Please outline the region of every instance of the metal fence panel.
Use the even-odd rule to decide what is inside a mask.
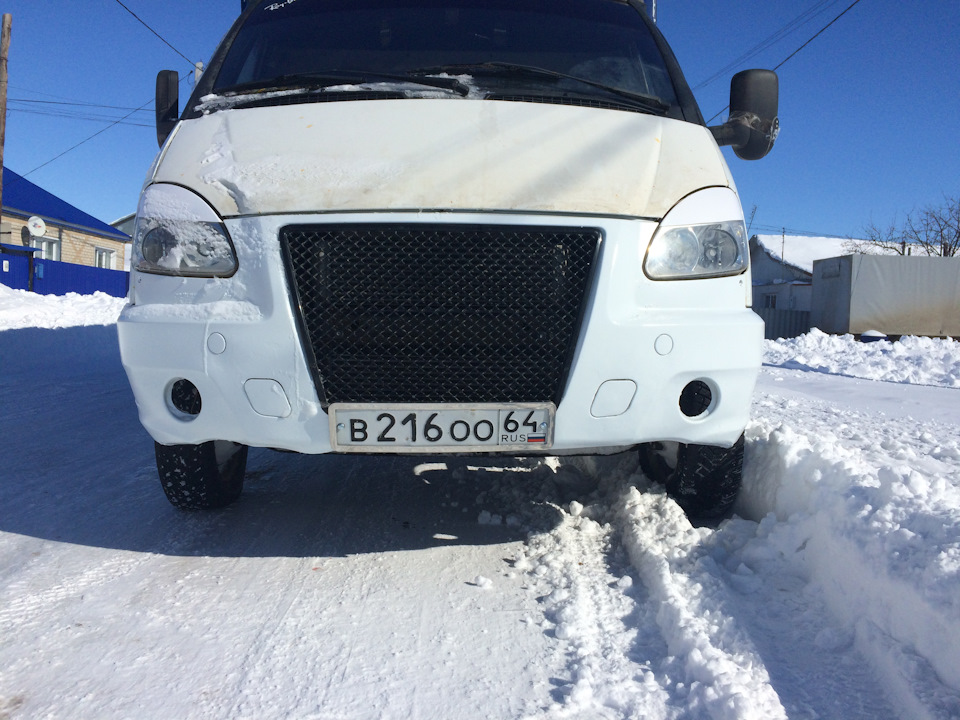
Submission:
[[[791,338],[808,332],[811,328],[809,311],[789,310],[784,310],[772,308],[754,308],[755,312],[765,321],[765,339]]]
[[[29,258],[25,256],[4,253],[0,255],[0,283],[14,289],[28,290],[29,281]]]
[[[63,295],[69,292],[81,294],[92,294],[98,290],[115,297],[124,297],[127,293],[129,272],[91,267],[69,263],[36,259],[34,271],[34,293],[51,295]]]

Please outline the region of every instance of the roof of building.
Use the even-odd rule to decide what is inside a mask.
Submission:
[[[85,231],[104,237],[121,241],[126,241],[130,239],[128,235],[99,220],[43,189],[6,167],[3,167],[3,213],[25,217],[38,216],[46,222],[59,226]]]
[[[814,237],[790,235],[758,235],[751,236],[751,242],[755,242],[769,255],[778,261],[812,275],[814,261],[827,258],[848,255],[854,252],[850,247],[851,239],[831,237]]]

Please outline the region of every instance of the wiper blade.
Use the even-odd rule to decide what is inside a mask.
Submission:
[[[323,88],[341,84],[354,84],[359,85],[383,82],[406,83],[449,90],[466,98],[471,89],[456,77],[437,77],[375,71],[350,71],[332,70],[314,73],[301,73],[284,75],[260,81],[235,85],[217,89],[217,93],[235,93],[292,89],[300,87],[307,88]]]
[[[544,68],[522,64],[496,61],[474,64],[452,65],[421,69],[416,73],[442,72],[458,72],[477,73],[490,72],[523,75],[534,77],[549,78],[556,80],[567,80],[593,87],[629,100],[646,111],[657,114],[664,114],[670,109],[670,105],[656,97],[619,88],[598,81]]]

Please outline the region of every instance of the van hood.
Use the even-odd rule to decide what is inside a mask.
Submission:
[[[167,142],[148,181],[180,184],[200,193],[223,217],[304,212],[403,210],[481,210],[614,215],[660,219],[680,198],[707,186],[733,186],[726,164],[708,130],[702,126],[638,113],[547,104],[463,99],[413,99],[333,102],[219,111],[180,123]]]

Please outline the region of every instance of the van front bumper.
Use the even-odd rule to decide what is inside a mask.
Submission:
[[[145,429],[161,444],[181,444],[220,440],[307,453],[332,452],[329,419],[305,350],[297,305],[291,292],[278,239],[281,228],[291,223],[384,223],[403,215],[404,223],[522,224],[601,228],[602,238],[565,387],[557,404],[552,448],[530,447],[530,455],[610,452],[657,439],[728,446],[737,440],[747,423],[752,392],[760,365],[764,324],[746,305],[750,275],[679,281],[650,281],[642,271],[643,256],[657,223],[619,218],[526,216],[461,213],[366,213],[362,214],[229,219],[225,222],[236,249],[240,270],[226,279],[179,278],[133,272],[130,302],[118,320],[121,353]],[[200,401],[184,412],[183,388],[195,388]]]

